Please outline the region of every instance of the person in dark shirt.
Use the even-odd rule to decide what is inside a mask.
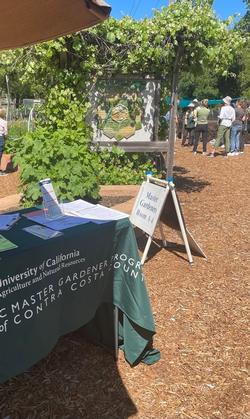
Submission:
[[[186,142],[187,138],[188,140],[188,145],[193,145],[194,137],[194,135],[193,135],[196,124],[195,120],[194,107],[195,107],[193,103],[188,104],[188,108],[185,114],[184,120],[185,130],[182,142],[182,146],[184,146]]]
[[[242,125],[242,132],[240,136],[240,153],[244,153],[244,149],[246,137],[247,137],[248,133],[250,133],[250,109],[249,102],[245,100],[243,100],[243,108],[245,113]]]
[[[243,123],[243,122],[245,118],[245,112],[243,108],[243,103],[240,99],[236,102],[235,113],[235,119],[232,124],[231,130],[230,143],[230,153],[228,153],[228,156],[236,156],[239,154],[240,150],[240,137],[242,133]]]

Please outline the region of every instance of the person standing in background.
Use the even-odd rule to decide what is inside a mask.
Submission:
[[[193,103],[195,109],[196,108],[199,106],[199,102],[197,98],[196,98],[192,100],[192,105]]]
[[[240,154],[244,153],[245,139],[245,135],[246,137],[249,131],[249,130],[248,126],[250,121],[250,108],[249,103],[245,100],[243,101],[244,117],[242,127],[242,132],[240,138]]]
[[[196,156],[199,142],[200,136],[202,136],[203,148],[203,155],[206,155],[208,136],[208,118],[210,111],[208,108],[208,99],[205,99],[201,101],[201,105],[197,107],[198,108],[194,111],[196,119],[195,138],[194,143],[193,152]]]
[[[218,115],[219,121],[219,125],[215,142],[214,147],[212,151],[208,156],[209,157],[214,157],[216,151],[224,141],[225,139],[225,156],[226,154],[226,157],[230,150],[230,131],[232,124],[235,119],[235,111],[233,107],[231,106],[231,102],[232,98],[228,96],[226,96],[223,100],[223,105],[220,112],[219,117]]]
[[[236,156],[239,154],[240,150],[240,137],[242,133],[243,123],[245,119],[245,112],[243,108],[243,102],[239,100],[237,100],[235,110],[235,119],[232,123],[231,131],[230,144],[230,151],[227,156]]]
[[[185,114],[184,121],[185,127],[185,131],[182,142],[182,146],[184,146],[186,142],[187,139],[188,141],[188,145],[193,145],[193,139],[196,122],[194,111],[194,105],[195,104],[191,103],[188,105],[188,109]]]
[[[173,106],[174,105],[170,105],[170,107],[166,114],[162,117],[165,119],[167,127],[167,137],[169,137],[170,121],[171,117],[171,113]],[[178,127],[178,116],[176,113],[175,122],[175,133],[177,133]],[[176,137],[175,135],[175,139],[176,141]]]
[[[7,134],[7,122],[5,118],[6,117],[6,113],[4,109],[2,108],[0,108],[0,176],[3,176],[7,174],[5,172],[1,170],[1,161],[4,149],[4,146],[5,138]]]

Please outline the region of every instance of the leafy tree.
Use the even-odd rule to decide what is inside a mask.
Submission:
[[[172,70],[178,44],[182,40],[182,52],[181,69],[196,74],[200,74],[213,63],[213,73],[220,73],[227,72],[229,64],[233,61],[235,49],[242,47],[242,39],[238,37],[234,30],[227,29],[232,19],[222,22],[218,20],[214,13],[209,0],[198,1],[182,0],[155,13],[153,18],[136,21],[129,17],[118,20],[111,18],[100,25],[81,33],[38,45],[18,52],[17,64],[20,81],[25,84],[30,83],[33,87],[34,94],[47,96],[48,90],[57,84],[64,84],[75,89],[75,93],[81,94],[85,91],[101,76],[110,77],[116,74],[139,74],[143,76],[149,74],[165,81],[170,86]]]
[[[205,98],[212,99],[218,97],[220,93],[218,86],[218,76],[214,75],[210,69],[205,69],[202,75],[194,76],[191,72],[186,73],[180,78],[179,91],[179,95],[182,97],[193,98],[195,97],[200,99]]]
[[[241,51],[239,62],[240,69],[239,70],[239,78],[242,96],[244,96],[250,100],[250,74],[249,70],[250,62],[250,49],[249,45],[250,35],[250,0],[244,0],[245,4],[246,2],[247,10],[246,15],[241,19],[237,27],[248,38],[248,42],[246,46]]]
[[[238,28],[245,32],[250,32],[250,0],[243,0],[246,5],[247,9],[246,15],[241,19],[238,25]]]

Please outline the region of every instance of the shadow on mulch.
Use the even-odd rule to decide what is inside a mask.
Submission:
[[[34,418],[83,418],[87,419],[100,418],[125,419],[135,414],[137,410],[128,393],[123,383],[113,356],[102,348],[91,344],[83,339],[80,330],[61,337],[56,346],[48,356],[36,364],[26,372],[0,385],[0,416],[13,419]]]
[[[12,161],[9,161],[5,169],[6,173],[13,173],[18,171],[18,166],[15,166]]]
[[[169,252],[175,255],[179,258],[183,260],[188,261],[185,245],[176,241],[167,241],[167,245],[165,248],[163,245],[162,240],[154,237],[150,246],[147,257],[146,262],[148,262],[152,259],[164,248],[166,252]],[[141,231],[139,229],[135,228],[135,232],[138,248],[141,253],[143,253],[147,242],[148,236]],[[192,255],[196,256],[200,256],[200,254],[196,253],[193,249],[192,251]]]
[[[191,171],[183,167],[176,166],[174,169],[175,175],[174,182],[178,191],[183,192],[191,193],[192,192],[200,192],[205,188],[210,185],[212,184],[206,180],[197,178],[198,177],[183,176],[181,175],[185,175]]]

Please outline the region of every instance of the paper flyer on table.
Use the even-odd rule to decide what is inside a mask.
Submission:
[[[103,221],[107,222],[109,221],[116,220],[128,217],[128,215],[124,213],[98,204],[96,205],[80,199],[73,202],[64,204],[64,213],[70,215],[76,215],[92,221],[92,220],[96,220],[100,222]]]
[[[40,225],[39,225],[36,224],[31,226],[23,228],[23,230],[27,232],[45,240],[57,237],[62,235],[63,233],[59,231],[56,231],[47,227]]]
[[[71,215],[63,215],[61,218],[53,220],[48,219],[40,210],[37,215],[33,211],[31,215],[25,213],[25,217],[34,222],[37,223],[54,230],[63,230],[68,228],[75,227],[75,226],[88,223],[89,221],[84,219],[79,216]]]
[[[12,226],[14,224],[20,219],[20,214],[18,213],[15,213],[11,214],[1,214],[0,217],[0,230],[5,231],[5,230],[9,230]]]
[[[7,251],[5,250],[10,250],[18,247],[18,246],[10,241],[4,237],[5,236],[0,235],[0,252]]]
[[[77,200],[70,203],[63,204],[63,211],[64,215],[60,219],[51,220],[46,217],[43,211],[40,210],[25,214],[25,217],[32,221],[45,226],[51,229],[56,230],[62,230],[90,222],[93,222],[99,224],[117,220],[129,217],[128,214],[123,213],[119,211],[99,205],[95,205],[83,200]]]
[[[66,203],[63,204],[63,210],[64,214],[70,215],[71,214],[75,214],[79,215],[83,213],[83,211],[89,210],[91,208],[95,207],[96,205],[80,199],[79,199],[72,202]]]
[[[52,184],[51,178],[47,178],[40,181],[39,184],[42,195],[43,200],[44,210],[47,212],[48,218],[52,219],[56,219],[62,217],[62,211],[60,206]]]
[[[130,217],[129,216],[129,215],[125,213],[100,205],[96,205],[94,208],[92,208],[87,212],[84,215],[85,218],[92,222],[99,224],[111,221],[115,221],[121,219]]]

